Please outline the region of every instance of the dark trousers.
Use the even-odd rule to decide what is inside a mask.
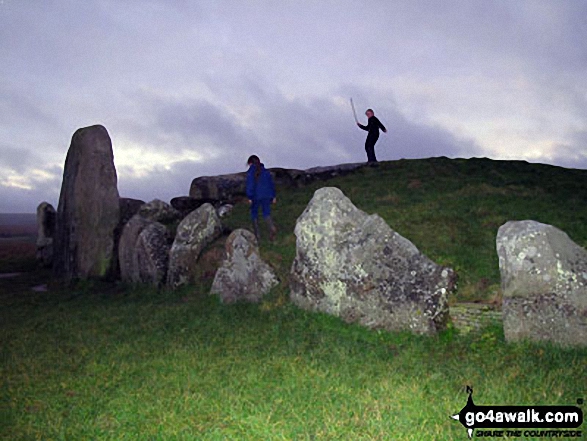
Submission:
[[[378,139],[378,137],[374,137],[368,136],[365,143],[365,149],[367,154],[367,158],[368,162],[377,162],[377,159],[375,153],[375,145]]]
[[[254,222],[258,217],[258,212],[260,207],[262,209],[263,217],[266,218],[271,215],[271,207],[272,199],[262,199],[258,200],[253,198],[251,206],[251,217]]]

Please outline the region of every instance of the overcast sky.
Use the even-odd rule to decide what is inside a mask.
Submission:
[[[300,168],[365,160],[364,133],[354,125],[348,97],[353,97],[360,117],[365,123],[364,110],[371,106],[389,131],[381,136],[376,148],[379,159],[485,156],[496,159],[519,159],[587,169],[587,0],[304,1],[74,0],[0,0],[0,212],[32,212],[43,199],[57,205],[65,157],[73,132],[80,127],[103,123],[112,138],[121,196],[165,200],[188,193],[191,180],[196,176],[241,171],[248,156],[256,152],[267,165]]]

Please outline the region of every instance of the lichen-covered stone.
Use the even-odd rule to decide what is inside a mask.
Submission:
[[[533,221],[510,221],[500,227],[496,241],[503,294],[503,305],[504,333],[507,341],[531,340],[538,341],[549,341],[563,345],[576,346],[587,346],[587,251],[572,241],[567,234],[553,226]]]
[[[121,279],[125,282],[136,284],[147,284],[159,287],[165,282],[168,267],[170,243],[171,242],[168,231],[161,223],[146,219],[138,214],[130,219],[124,227],[119,244],[119,255]]]
[[[119,245],[123,229],[126,224],[138,211],[141,206],[145,204],[145,202],[141,200],[121,197],[119,200],[119,221],[114,231],[114,242],[113,265],[113,278],[117,279],[121,279],[119,256]]]
[[[195,271],[198,259],[203,249],[221,235],[223,228],[220,220],[214,207],[210,204],[205,204],[192,212],[180,222],[170,253],[169,267],[167,279],[168,287],[175,288],[195,281]]]
[[[409,330],[416,333],[432,334],[445,327],[448,316],[447,296],[455,285],[455,273],[449,268],[439,266],[424,255],[408,240],[392,230],[379,215],[368,215],[354,206],[350,200],[337,188],[322,188],[317,191],[302,215],[298,218],[295,229],[296,241],[296,255],[291,272],[291,298],[294,303],[305,309],[320,311],[341,317],[346,321],[359,323],[368,327],[390,330]]]
[[[177,221],[181,218],[181,213],[170,205],[165,202],[158,199],[155,199],[143,205],[139,209],[138,214],[147,219],[165,224]]]
[[[168,267],[170,243],[170,239],[168,231],[161,223],[151,221],[140,233],[137,240],[135,248],[137,268],[137,282],[158,287],[165,283]]]
[[[36,254],[37,261],[44,267],[50,267],[53,262],[53,243],[55,231],[56,212],[53,206],[46,202],[42,202],[37,208],[37,236],[36,245],[37,249]]]
[[[137,214],[127,222],[123,228],[118,247],[118,257],[120,268],[120,275],[123,282],[138,283],[140,280],[138,266],[136,247],[139,236],[143,230],[152,222]]]
[[[80,129],[74,133],[66,158],[56,220],[56,230],[54,244],[54,273],[68,281],[75,279],[83,279],[106,276],[113,273],[114,231],[119,221],[119,199],[116,170],[114,164],[111,140],[104,126],[97,125]]]
[[[278,284],[278,280],[273,270],[260,256],[256,239],[252,232],[242,229],[237,229],[230,234],[226,242],[226,258],[216,273],[211,290],[211,294],[218,294],[223,303],[232,303],[238,301],[258,302],[270,291],[272,287]]]

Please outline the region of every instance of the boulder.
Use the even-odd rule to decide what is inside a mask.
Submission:
[[[291,272],[291,300],[304,309],[325,312],[342,318],[348,322],[357,322],[367,327],[391,330],[407,330],[421,334],[433,334],[445,327],[448,316],[448,295],[455,288],[456,276],[452,269],[438,265],[425,256],[409,241],[390,228],[381,217],[375,214],[368,215],[354,206],[341,190],[327,187],[318,190],[295,224],[296,255]]]
[[[55,230],[56,212],[53,206],[46,202],[42,202],[37,208],[37,224],[36,257],[38,262],[45,267],[50,267],[53,262],[53,243]]]
[[[566,346],[587,346],[587,251],[572,241],[567,234],[553,226],[529,220],[508,222],[499,228],[496,241],[503,294],[502,312],[505,338],[509,342],[524,340],[547,341]]]
[[[236,173],[232,174],[213,176],[205,176],[194,179],[191,184],[190,189],[189,196],[194,199],[209,199],[221,201],[233,201],[235,197],[245,195],[246,173]]]
[[[149,224],[140,232],[135,246],[136,262],[137,266],[134,281],[140,283],[147,284],[159,287],[165,283],[168,267],[170,244],[170,237],[168,231],[165,226],[158,222],[149,221]]]
[[[134,215],[138,213],[140,208],[146,203],[141,200],[129,198],[120,198],[119,201],[120,212],[119,221],[119,226],[124,226]]]
[[[211,204],[205,204],[192,212],[181,221],[177,229],[177,233],[170,251],[169,267],[167,279],[168,287],[175,288],[185,284],[194,282],[195,270],[199,256],[204,248],[211,243],[222,234],[223,228],[220,220],[214,208]]]
[[[181,219],[181,213],[170,205],[158,199],[154,199],[148,203],[141,206],[138,212],[144,218],[157,222],[167,224],[172,223]]]
[[[215,176],[205,176],[197,178],[192,181],[189,194],[191,198],[200,199],[209,199],[226,202],[234,203],[239,198],[245,196],[246,176],[246,172],[237,173]],[[316,167],[306,170],[279,168],[272,168],[268,169],[272,176],[276,185],[282,188],[298,188],[302,186],[318,180],[325,180],[355,172],[359,168],[364,167],[366,163],[350,163],[331,166]]]
[[[179,211],[182,219],[194,210],[198,208],[205,203],[209,203],[216,206],[220,202],[214,199],[198,199],[187,196],[174,197],[176,198],[171,199],[170,203],[172,207]]]
[[[66,158],[56,220],[56,227],[54,247],[54,271],[57,276],[62,277],[67,281],[107,276],[113,269],[114,231],[119,221],[119,199],[116,170],[114,164],[111,140],[104,126],[97,125],[77,130],[74,134]]]
[[[119,255],[121,278],[124,282],[136,284],[149,284],[158,287],[165,282],[168,265],[170,244],[171,240],[167,229],[161,223],[146,219],[137,214],[126,223],[121,236],[119,247]]]
[[[237,229],[230,234],[226,242],[226,258],[216,273],[211,290],[211,294],[218,294],[223,303],[232,303],[238,301],[258,302],[274,286],[278,284],[278,280],[273,270],[260,256],[256,239],[253,233],[244,229]]]
[[[118,280],[121,276],[120,274],[119,251],[119,245],[122,232],[125,225],[138,211],[141,206],[145,204],[145,201],[129,198],[119,198],[119,220],[117,226],[114,231],[114,242],[113,265],[113,277]]]
[[[150,221],[137,214],[127,222],[123,228],[118,247],[118,257],[120,268],[120,276],[123,282],[137,283],[141,280],[138,274],[138,267],[136,247],[139,235],[152,221]]]

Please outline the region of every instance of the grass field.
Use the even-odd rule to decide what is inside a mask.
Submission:
[[[18,260],[0,252],[0,273],[22,269],[29,272],[17,278],[0,279],[1,359],[1,436],[5,439],[220,440],[465,440],[465,429],[448,417],[466,405],[465,385],[474,386],[476,404],[575,404],[578,398],[587,398],[587,349],[561,349],[549,345],[504,343],[502,331],[498,327],[462,336],[452,328],[433,338],[367,330],[325,315],[302,312],[288,303],[285,283],[277,287],[260,305],[223,305],[207,294],[211,280],[204,277],[199,285],[170,293],[91,281],[68,290],[30,291],[30,287],[48,279],[47,271],[31,271],[31,256],[24,252]],[[457,270],[461,282],[453,300],[489,301],[499,295],[499,275],[494,241],[498,226],[507,220],[529,218],[559,226],[582,246],[587,245],[587,172],[545,166],[483,160],[440,159],[392,162],[325,183],[340,187],[361,209],[379,214],[432,258]],[[262,251],[285,282],[295,252],[294,225],[315,189],[325,184],[280,193],[275,215],[281,231],[274,245],[263,240]],[[227,223],[231,228],[247,225],[246,206],[238,206]]]

